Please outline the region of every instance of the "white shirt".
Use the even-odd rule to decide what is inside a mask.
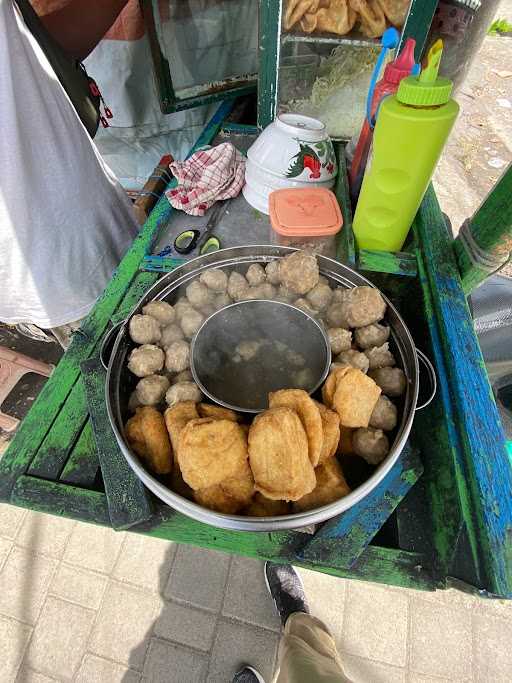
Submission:
[[[39,45],[25,25],[12,0],[0,0],[0,173],[0,320],[7,323],[30,322],[44,328],[55,327],[79,319],[87,314],[111,278],[114,270],[137,233],[138,228],[128,198],[95,147]]]

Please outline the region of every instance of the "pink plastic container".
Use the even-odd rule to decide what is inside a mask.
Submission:
[[[311,249],[317,253],[334,258],[336,254],[336,236],[343,224],[343,220],[340,208],[333,192],[325,188],[297,189],[288,188],[271,192],[269,199],[269,208],[271,225],[270,238],[272,244],[303,249]]]

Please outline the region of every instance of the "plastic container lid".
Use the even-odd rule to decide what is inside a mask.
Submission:
[[[270,218],[273,229],[279,234],[286,236],[317,237],[335,235],[341,228],[343,220],[340,208],[333,192],[324,188],[313,188],[309,189],[297,188],[287,188],[271,192],[269,199]]]

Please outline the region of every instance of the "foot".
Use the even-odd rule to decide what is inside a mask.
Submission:
[[[265,683],[264,679],[260,673],[254,668],[249,666],[245,666],[245,667],[236,673],[233,679],[232,683]]]
[[[274,601],[277,613],[278,613],[284,626],[288,618],[292,613],[299,612],[309,613],[309,608],[307,604],[304,588],[301,579],[291,565],[285,565],[272,563],[267,561],[264,568],[265,578],[267,587]]]

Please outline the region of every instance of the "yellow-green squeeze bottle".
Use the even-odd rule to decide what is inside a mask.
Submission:
[[[450,80],[437,76],[443,48],[442,40],[438,40],[429,51],[427,66],[419,76],[410,76],[401,81],[397,94],[384,99],[378,112],[372,148],[352,226],[360,249],[398,252],[403,245],[459,111],[459,105],[450,97],[453,85]]]

